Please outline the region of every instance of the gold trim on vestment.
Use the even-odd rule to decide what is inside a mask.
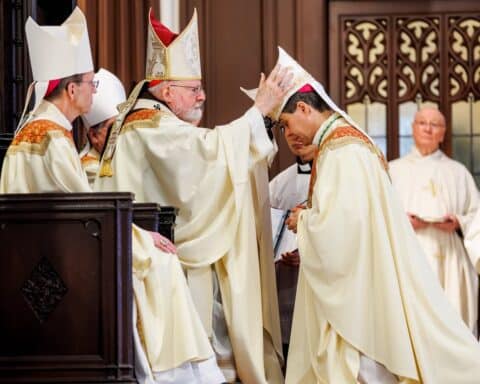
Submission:
[[[379,160],[380,160],[385,171],[388,173],[388,163],[380,149],[362,132],[358,130],[353,127],[346,125],[348,126],[340,126],[336,128],[328,135],[324,141],[320,143],[318,157],[323,152],[325,148],[335,149],[342,146],[354,143],[361,143],[366,144],[371,151],[378,156]],[[337,143],[333,146],[329,144],[333,142]],[[352,141],[347,140],[352,138]]]
[[[325,142],[325,145],[322,145],[319,152],[319,156],[327,149],[334,150],[347,145],[352,144],[362,144],[366,145],[371,152],[378,156],[384,170],[388,173],[388,164],[385,159],[383,155],[379,149],[371,143],[361,139],[361,138],[349,136],[344,136],[346,137],[337,138],[328,142]]]
[[[7,151],[7,155],[13,155],[20,152],[35,154],[40,155],[44,155],[51,140],[55,138],[67,138],[73,146],[73,141],[70,132],[61,126],[51,121],[42,119],[43,120],[37,120],[27,124],[15,137],[12,142]]]
[[[97,157],[89,155],[86,155],[80,159],[82,164],[83,165],[87,165],[93,163],[98,163],[98,161],[99,161]]]
[[[162,117],[166,114],[162,111],[154,110],[155,114],[151,117],[147,119],[141,119],[130,121],[124,124],[120,131],[120,135],[137,128],[157,128]]]
[[[118,114],[106,140],[106,145],[101,161],[99,177],[113,177],[113,170],[111,166],[111,162],[115,151],[117,139],[122,128],[125,118],[134,106],[139,95],[146,81],[147,80],[143,80],[137,84],[125,102],[120,105],[120,109]]]
[[[341,126],[334,128],[321,144],[315,154],[312,171],[310,177],[309,190],[307,202],[307,207],[312,208],[312,199],[314,186],[316,182],[316,164],[318,160],[326,150],[334,150],[352,144],[358,144],[365,145],[371,152],[377,156],[388,177],[390,178],[388,171],[388,163],[380,149],[370,141],[368,137],[360,131],[353,127],[349,126]]]

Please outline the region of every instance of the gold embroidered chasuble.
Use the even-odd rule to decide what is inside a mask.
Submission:
[[[65,191],[90,192],[87,179],[83,172],[81,165],[71,134],[71,124],[58,110],[53,104],[43,101],[36,111],[35,115],[30,117],[15,137],[6,154],[2,170],[0,193],[20,193]]]
[[[176,228],[176,243],[179,256],[187,274],[197,308],[210,335],[215,331],[212,321],[212,279],[211,268],[215,269],[218,278],[229,337],[232,345],[237,373],[242,381],[248,383],[283,383],[281,371],[281,347],[278,308],[275,283],[271,237],[264,232],[265,208],[268,204],[268,188],[266,176],[266,159],[274,149],[266,133],[260,113],[253,107],[245,115],[229,124],[212,129],[198,128],[180,120],[165,106],[152,100],[138,99],[133,111],[126,119],[118,137],[111,165],[113,176],[96,178],[95,189],[103,191],[126,190],[134,192],[136,200],[142,202],[154,201],[162,205],[179,207]]]
[[[328,132],[322,132],[338,115],[334,114],[318,130],[313,142],[322,148],[315,164],[316,174],[311,199],[311,208],[304,210],[299,216],[297,232],[300,255],[302,255],[287,370],[286,383],[357,383],[361,354],[383,365],[403,383],[476,383],[480,375],[480,346],[446,299],[417,242],[414,233],[396,196],[382,161],[369,138],[353,134],[339,134],[348,123],[341,118],[331,125]]]
[[[147,232],[133,225],[132,230],[133,287],[137,314],[137,327],[149,365],[153,371],[162,371],[173,370],[185,363],[207,360],[213,356],[213,351],[197,314],[193,308],[191,297],[178,258],[174,255],[165,253],[154,247],[153,240]],[[0,193],[92,192],[71,136],[72,125],[54,105],[44,100],[16,136],[8,150],[4,162],[0,182]]]

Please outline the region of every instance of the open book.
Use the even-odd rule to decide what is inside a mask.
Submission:
[[[275,261],[281,258],[282,253],[293,251],[297,248],[296,234],[286,228],[285,222],[288,217],[290,210],[284,210],[273,208],[271,208],[272,236],[274,251]]]
[[[445,222],[445,218],[442,216],[437,217],[429,216],[422,216],[416,215],[418,218],[428,223],[440,223]]]

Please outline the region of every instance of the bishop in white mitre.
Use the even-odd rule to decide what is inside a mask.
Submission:
[[[36,85],[37,102],[34,107],[22,121],[4,160],[0,182],[0,193],[85,192],[92,192],[72,138],[72,122],[76,117],[89,111],[95,91],[95,82],[85,17],[77,7],[68,19],[59,27],[40,27],[30,17],[26,24],[26,33],[33,75]],[[136,371],[139,382],[148,384],[165,383],[220,383],[225,380],[216,363],[213,351],[193,304],[179,261],[175,255],[160,250],[172,251],[159,236],[132,226],[132,265],[134,300],[134,343],[136,351]],[[66,56],[72,60],[61,60]]]
[[[276,67],[268,78],[262,78],[260,95],[252,107],[242,116],[230,123],[210,129],[198,127],[206,97],[202,85],[196,12],[183,31],[177,35],[149,14],[145,79],[138,84],[129,96],[109,136],[94,188],[99,191],[133,191],[138,202],[154,202],[179,208],[176,225],[176,244],[198,312],[216,353],[218,362],[228,381],[240,380],[250,384],[283,383],[282,358],[279,320],[274,271],[268,192],[267,160],[275,151],[264,124],[263,116],[270,111],[288,89],[288,72]]]
[[[278,64],[290,67],[294,75],[294,86],[271,117],[284,127],[286,136],[292,135],[305,144],[314,143],[317,147],[311,179],[307,207],[294,209],[287,222],[289,229],[296,230],[301,259],[286,377],[286,384],[335,383],[378,383],[475,384],[480,379],[480,345],[446,298],[421,249],[389,178],[385,159],[370,137],[343,111],[332,101],[321,85],[294,60],[281,49]]]

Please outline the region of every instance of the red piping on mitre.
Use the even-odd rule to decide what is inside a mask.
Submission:
[[[179,34],[177,34],[173,32],[159,21],[155,19],[154,13],[152,8],[150,8],[149,18],[153,29],[158,37],[166,47],[168,47],[178,35]]]
[[[314,90],[314,89],[310,84],[306,84],[300,88],[297,92],[300,93],[304,93],[313,92]]]
[[[173,32],[159,21],[155,19],[154,12],[152,8],[150,8],[149,16],[149,20],[154,32],[161,42],[167,47],[173,42],[178,35]],[[150,88],[160,84],[163,80],[150,80],[148,87]]]
[[[59,84],[60,83],[60,79],[53,79],[55,80],[50,80],[48,84],[47,90],[44,96],[44,98],[50,95],[56,88]]]

